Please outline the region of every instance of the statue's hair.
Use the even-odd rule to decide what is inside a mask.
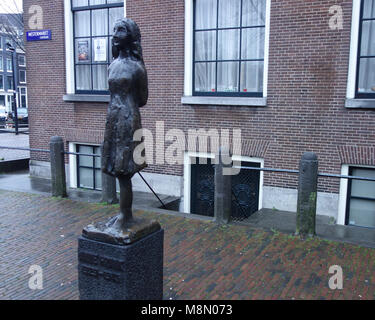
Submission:
[[[138,26],[132,19],[128,18],[122,18],[117,21],[116,24],[119,23],[123,24],[126,28],[131,38],[130,41],[130,45],[129,52],[132,58],[133,58],[144,63],[143,61],[143,57],[141,43],[141,34],[140,30]],[[114,46],[112,44],[112,53],[115,60],[119,55],[118,49]]]

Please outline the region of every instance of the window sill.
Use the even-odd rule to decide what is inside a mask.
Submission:
[[[375,99],[346,99],[345,106],[346,108],[357,109],[375,109]]]
[[[76,94],[68,94],[63,96],[63,101],[68,102],[93,102],[106,103],[110,102],[110,96],[108,95],[94,95]]]
[[[200,105],[235,106],[242,106],[263,107],[267,107],[267,98],[263,98],[251,97],[247,98],[241,97],[218,97],[196,96],[183,96],[181,100],[181,104],[192,105]]]

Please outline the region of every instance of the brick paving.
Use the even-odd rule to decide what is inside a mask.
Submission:
[[[330,299],[374,299],[375,289],[375,250],[342,243],[338,243],[315,239],[304,242],[293,236],[239,225],[219,226],[214,223],[168,215],[158,215],[142,211],[135,214],[159,220],[165,230],[165,240],[164,299]],[[116,214],[118,207],[84,203],[38,195],[5,191],[0,191],[0,299],[78,299],[77,278],[77,238],[80,234],[82,227],[90,223]],[[329,275],[328,270],[331,265],[341,265],[344,272],[344,289],[340,291],[333,291],[328,288]],[[43,269],[43,290],[33,291],[28,288],[29,275],[28,270],[31,265],[40,265]]]

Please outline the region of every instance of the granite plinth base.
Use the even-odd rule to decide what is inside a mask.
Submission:
[[[161,229],[135,242],[128,245],[116,245],[86,238],[81,236],[78,241],[78,253],[79,291],[81,300],[162,300],[163,296],[163,252],[164,230]]]

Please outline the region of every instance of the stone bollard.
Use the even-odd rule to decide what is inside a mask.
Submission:
[[[218,223],[224,224],[228,224],[230,222],[232,206],[232,191],[231,176],[228,171],[232,166],[231,160],[228,149],[222,147],[219,152],[219,154],[216,154],[215,169],[215,176],[214,180],[215,186],[215,203],[214,207],[215,219]]]
[[[311,152],[307,152],[302,157],[300,164],[299,182],[298,193],[297,211],[296,230],[296,234],[301,236],[302,238],[315,236],[316,232],[316,218],[317,196],[318,168],[318,160],[316,154]]]
[[[66,184],[65,168],[64,153],[64,143],[62,138],[58,136],[55,136],[50,139],[50,154],[51,174],[52,196],[59,197],[67,197]]]
[[[102,193],[101,202],[104,202],[108,204],[114,204],[119,203],[119,201],[117,197],[116,188],[116,178],[106,174],[102,172]]]

